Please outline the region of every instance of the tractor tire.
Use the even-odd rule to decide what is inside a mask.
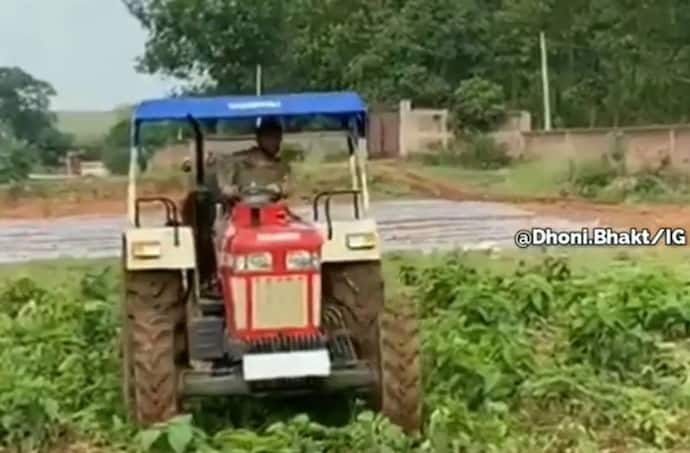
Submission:
[[[129,324],[127,315],[123,304],[123,321],[120,342],[120,352],[122,368],[122,383],[123,399],[127,415],[130,420],[135,420],[136,416],[136,400],[134,382],[134,364],[131,355],[132,351],[129,328]]]
[[[383,310],[384,300],[384,283],[380,262],[356,262],[352,263],[325,264],[323,270],[323,300],[326,305],[333,305],[343,316],[346,326],[350,332],[359,359],[366,361],[373,370],[379,370],[379,318]]]
[[[179,375],[184,363],[186,338],[185,333],[185,321],[186,307],[184,302],[181,273],[174,271],[136,271],[126,273],[126,293],[125,305],[126,321],[123,330],[123,381],[124,395],[134,422],[142,427],[166,421],[178,414],[180,410],[180,401],[178,389]]]
[[[378,413],[382,407],[381,381],[380,370],[380,332],[379,325],[384,305],[384,281],[380,262],[355,262],[351,263],[326,264],[323,268],[322,279],[324,307],[323,313],[328,313],[328,304],[337,310],[342,316],[345,326],[350,333],[355,350],[358,359],[364,361],[373,373],[376,384],[372,386],[366,399],[367,406]]]
[[[136,416],[136,408],[134,382],[134,365],[131,353],[132,348],[131,343],[130,325],[127,310],[127,284],[123,285],[122,302],[120,309],[121,313],[120,352],[120,357],[122,369],[121,371],[123,399],[127,416],[129,420],[135,420]],[[126,243],[123,238],[122,247],[122,258],[121,267],[122,275],[127,275],[125,253],[126,255]]]
[[[419,330],[417,312],[414,304],[407,299],[403,299],[387,305],[380,321],[380,332],[381,342],[380,351],[381,359],[380,376],[381,412],[394,423],[399,426],[407,433],[419,432],[422,427],[422,390]]]

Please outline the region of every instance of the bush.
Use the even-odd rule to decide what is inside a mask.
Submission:
[[[460,144],[455,144],[447,149],[440,148],[436,150],[432,150],[421,156],[422,161],[429,165],[462,166],[467,168],[480,169],[496,169],[503,168],[509,165],[512,161],[506,147],[496,142],[491,136],[485,135],[473,135],[468,137],[464,143]]]
[[[471,168],[492,169],[503,168],[511,163],[511,158],[508,153],[506,146],[498,143],[491,137],[487,135],[480,135],[478,136],[472,136],[469,140],[468,146],[460,155],[460,163],[464,166]]]
[[[108,148],[103,154],[103,162],[109,172],[115,175],[127,175],[129,171],[130,151],[129,149],[122,147]],[[146,148],[141,148],[139,154],[139,166],[142,171],[146,171],[148,164],[152,155],[151,151]]]
[[[7,136],[0,136],[0,184],[13,183],[26,180],[36,160],[36,151],[27,145]]]
[[[456,130],[471,133],[486,132],[493,128],[504,116],[506,112],[505,99],[505,94],[502,86],[491,81],[478,77],[475,77],[462,81],[453,96],[454,102],[452,110]]]
[[[616,169],[612,167],[606,159],[600,160],[589,160],[577,162],[571,160],[571,169],[570,184],[572,188],[577,194],[586,198],[594,198],[600,194],[603,190],[611,185],[618,176]]]
[[[103,153],[103,163],[111,174],[118,175],[127,175],[129,170],[129,166],[130,152],[125,148],[114,148]]]
[[[613,202],[668,199],[681,195],[688,195],[688,175],[668,168],[664,165],[658,168],[643,168],[633,172],[628,171],[625,166],[624,156],[613,157],[609,154],[602,159],[588,160],[577,162],[571,160],[571,169],[568,184],[569,190],[584,198]]]

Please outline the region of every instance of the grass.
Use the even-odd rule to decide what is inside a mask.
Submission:
[[[690,198],[690,174],[670,167],[656,168],[643,168],[631,170],[598,159],[586,158],[572,160],[545,157],[531,160],[518,160],[503,168],[497,169],[481,169],[469,168],[457,163],[451,164],[441,162],[436,164],[422,163],[414,161],[406,163],[407,167],[418,174],[465,190],[486,194],[487,196],[528,198],[553,198],[574,197],[600,203],[666,203],[671,204],[686,203]]]
[[[445,165],[439,166],[425,165],[417,163],[409,163],[410,168],[420,174],[442,182],[452,184],[470,190],[476,190],[491,194],[503,196],[538,197],[559,197],[565,184],[568,180],[569,170],[567,161],[556,159],[544,159],[546,160],[519,162],[505,168],[488,170],[470,169],[459,166],[451,166]]]

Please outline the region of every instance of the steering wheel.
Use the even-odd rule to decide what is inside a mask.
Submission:
[[[275,185],[263,186],[255,186],[244,187],[237,194],[227,197],[226,200],[233,204],[237,202],[242,202],[250,205],[259,206],[278,201],[285,196],[280,189],[272,187],[270,187]]]

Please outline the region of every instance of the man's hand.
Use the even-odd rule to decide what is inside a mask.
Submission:
[[[282,188],[277,184],[273,183],[266,186],[267,189],[278,194],[282,194]]]
[[[221,197],[225,200],[233,200],[238,198],[239,196],[239,190],[237,186],[235,185],[224,185],[221,189]]]

